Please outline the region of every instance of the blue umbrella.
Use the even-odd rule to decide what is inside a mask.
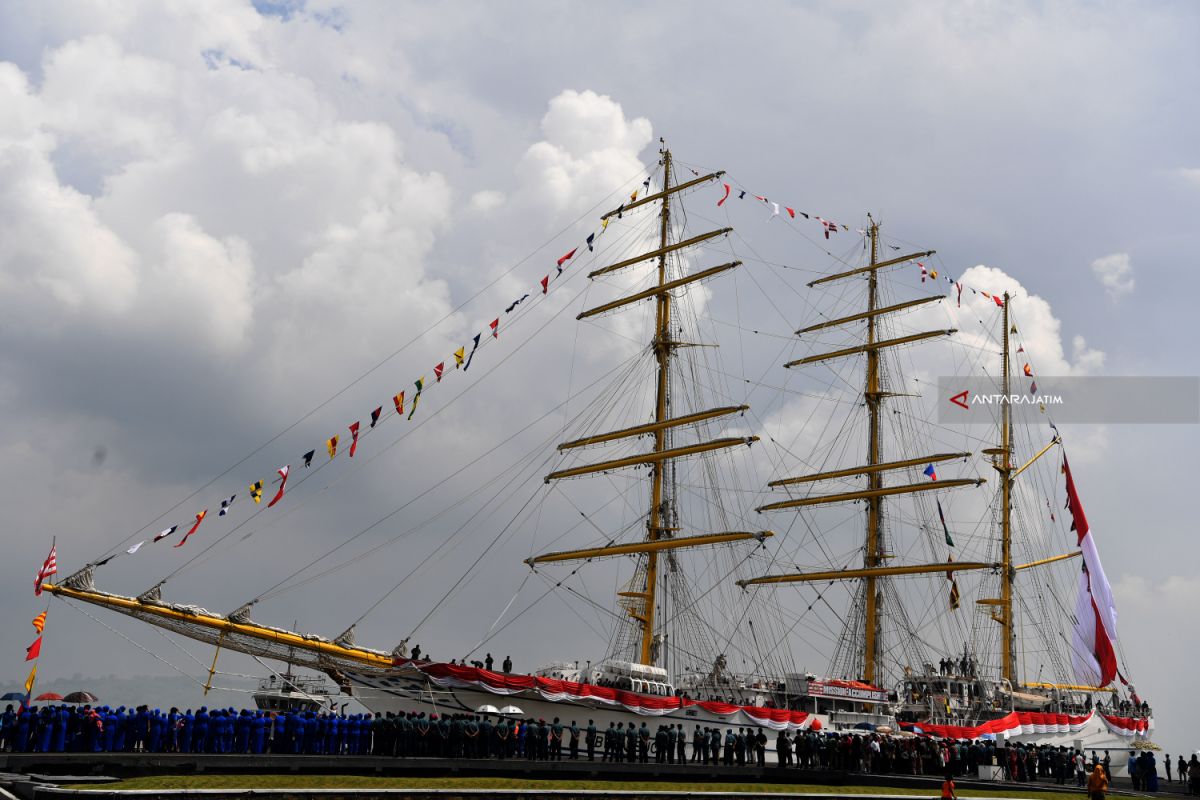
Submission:
[[[17,692],[9,692],[0,696],[0,701],[23,700],[25,696],[23,693]]]

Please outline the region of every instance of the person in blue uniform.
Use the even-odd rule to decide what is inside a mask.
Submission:
[[[195,715],[195,720],[193,728],[193,747],[192,752],[198,753],[202,753],[206,752],[206,748],[209,722],[209,715],[206,707],[202,706]]]
[[[182,717],[182,725],[180,731],[179,751],[183,753],[188,753],[192,752],[192,746],[193,730],[195,722],[195,716],[189,707]]]
[[[181,716],[177,707],[171,707],[166,718],[166,722],[164,732],[164,746],[165,752],[175,753],[179,751],[179,732]]]
[[[574,719],[568,728],[569,734],[569,760],[578,760],[579,754],[579,748],[580,730]]]
[[[254,754],[262,754],[264,750],[266,727],[263,711],[258,710],[250,720],[250,752]]]
[[[150,752],[157,753],[162,752],[163,736],[163,717],[160,709],[154,709],[149,715],[148,719],[149,731],[149,746]]]
[[[12,748],[13,739],[15,738],[15,728],[17,719],[17,715],[11,704],[8,704],[2,714],[0,714],[0,752],[6,752]]]
[[[70,722],[70,713],[65,707],[61,707],[56,712],[55,717],[54,740],[52,746],[54,752],[66,752],[68,745],[67,735]]]
[[[126,710],[124,706],[119,706],[115,711],[111,723],[114,729],[113,734],[112,752],[124,752],[126,748],[126,735],[125,722]]]

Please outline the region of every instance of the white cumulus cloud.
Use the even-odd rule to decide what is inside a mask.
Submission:
[[[1132,264],[1129,254],[1121,252],[1108,255],[1094,260],[1091,264],[1091,268],[1094,275],[1112,299],[1117,300],[1122,296],[1133,291],[1135,284]]]

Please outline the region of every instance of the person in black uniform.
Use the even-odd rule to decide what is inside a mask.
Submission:
[[[579,745],[580,729],[574,720],[572,720],[569,729],[569,760],[578,760],[579,752]]]
[[[664,726],[660,724],[655,734],[655,747],[656,763],[661,764],[666,763],[666,755],[669,744],[669,738]]]
[[[494,661],[492,655],[491,656],[490,652],[486,654],[484,661],[485,669],[492,672]]]
[[[686,747],[687,735],[681,722],[677,726],[677,760],[679,764],[687,764],[686,753]]]
[[[502,669],[504,673],[511,673],[512,669],[512,662],[510,656],[506,656],[502,665]]]

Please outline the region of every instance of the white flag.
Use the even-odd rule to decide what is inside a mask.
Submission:
[[[135,554],[145,543],[145,539],[128,548],[126,552],[129,554]]]
[[[219,516],[226,516],[236,496],[236,494],[225,500],[222,500]]]

